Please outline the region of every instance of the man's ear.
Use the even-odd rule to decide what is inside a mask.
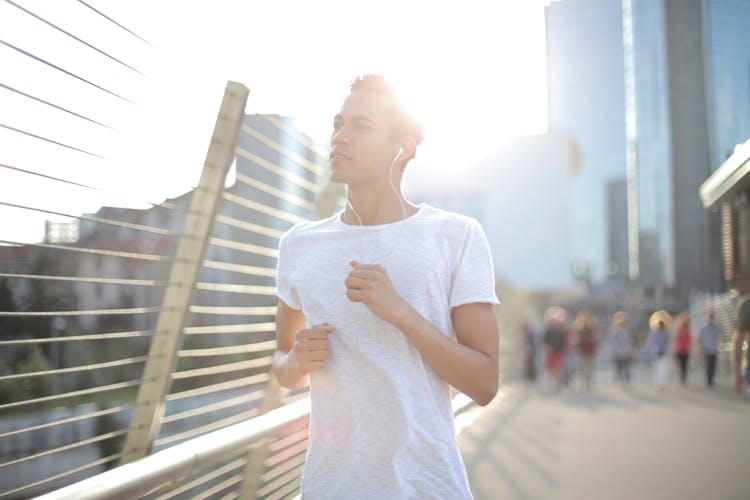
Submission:
[[[406,164],[412,159],[416,157],[416,149],[417,145],[416,141],[413,137],[409,136],[405,136],[401,139],[400,144],[402,151],[399,157],[399,163],[403,165],[402,168],[405,168]]]

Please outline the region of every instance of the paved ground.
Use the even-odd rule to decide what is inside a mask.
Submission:
[[[636,375],[634,384],[627,390],[610,383],[600,384],[592,394],[572,389],[558,394],[542,387],[516,383],[505,386],[496,400],[487,407],[475,409],[458,417],[459,439],[475,500],[584,499],[750,500],[750,402],[730,389],[728,379],[720,381],[721,386],[710,390],[698,384],[682,388],[675,383],[663,391],[658,391],[650,385],[647,369],[641,368]],[[611,380],[611,373],[598,373],[599,380]]]

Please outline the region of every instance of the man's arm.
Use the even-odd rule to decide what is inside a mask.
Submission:
[[[282,386],[292,389],[302,387],[309,384],[309,373],[323,368],[330,349],[328,335],[333,332],[333,328],[326,324],[317,325],[309,329],[305,329],[305,317],[301,311],[291,308],[280,299],[277,304],[276,325],[276,332],[277,348],[273,358],[272,371]]]
[[[735,387],[738,392],[743,393],[745,389],[745,381],[742,372],[742,363],[743,347],[745,339],[748,334],[748,330],[739,328],[735,330],[734,338],[733,361],[735,380]]]
[[[471,398],[479,405],[487,405],[497,394],[499,379],[499,331],[493,305],[488,303],[470,303],[453,308],[451,315],[456,341],[445,335],[411,307],[393,323],[413,343],[429,366],[445,381]]]
[[[364,265],[353,263],[353,270],[346,279],[347,295],[350,300],[364,303],[373,314],[397,327],[413,343],[429,366],[445,381],[470,397],[478,404],[486,405],[495,397],[498,387],[499,333],[493,305],[488,303],[470,303],[453,308],[451,315],[456,340],[446,336],[420,314],[395,292],[385,269],[378,265]]]

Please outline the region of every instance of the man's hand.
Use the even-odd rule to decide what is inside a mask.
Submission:
[[[288,355],[289,369],[296,371],[300,375],[305,376],[311,373],[322,369],[330,353],[330,343],[328,339],[329,334],[333,333],[334,328],[327,323],[323,323],[307,329],[300,329],[297,333],[292,347]]]
[[[409,306],[404,299],[396,293],[385,268],[380,265],[367,265],[352,261],[351,265],[353,269],[346,278],[347,296],[352,302],[361,302],[374,314],[381,319],[392,324],[396,322],[408,312]]]

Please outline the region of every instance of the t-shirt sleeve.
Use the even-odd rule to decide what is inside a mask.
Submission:
[[[290,307],[299,310],[303,309],[302,308],[298,293],[292,281],[293,260],[290,256],[290,241],[293,230],[288,230],[282,237],[279,244],[279,254],[277,259],[276,276],[276,291],[278,298]]]
[[[472,219],[465,233],[464,238],[458,253],[458,257],[453,269],[449,298],[449,304],[451,308],[465,304],[478,302],[495,304],[499,303],[495,293],[495,285],[493,263],[487,239],[479,223]]]

